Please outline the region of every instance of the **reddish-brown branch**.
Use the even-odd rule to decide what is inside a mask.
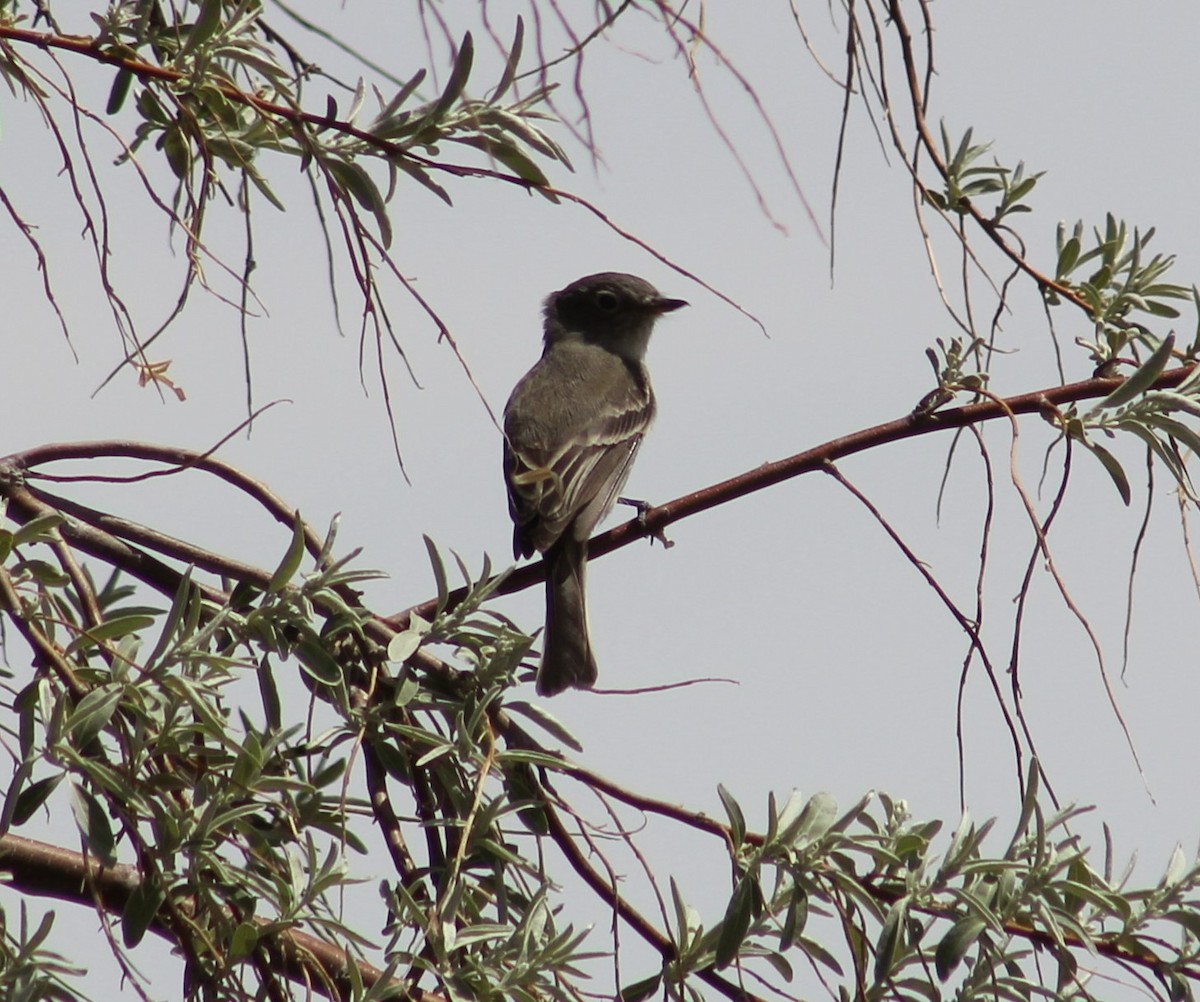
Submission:
[[[405,159],[424,169],[439,171],[460,178],[477,178],[501,181],[529,191],[536,191],[552,198],[571,202],[589,212],[615,233],[646,251],[679,274],[692,280],[745,316],[765,331],[761,322],[736,302],[693,273],[667,258],[629,230],[624,229],[588,200],[574,193],[491,168],[429,159],[398,143],[381,138],[348,122],[266,100],[226,82],[213,82],[216,89],[228,99],[256,110],[265,115],[300,126],[310,126],[321,131],[330,131],[356,139],[388,160]],[[177,83],[186,79],[184,73],[105,50],[95,39],[85,36],[66,36],[0,25],[0,41],[6,39],[47,49],[65,50],[123,69],[141,78]],[[446,326],[437,321],[439,328]]]
[[[40,498],[23,483],[31,467],[53,461],[122,457],[169,464],[169,469],[128,477],[51,477],[39,472],[37,476],[62,482],[75,480],[123,483],[196,469],[214,474],[257,500],[282,524],[291,527],[298,513],[256,480],[205,453],[138,442],[113,440],[46,445],[0,458],[0,497],[8,500],[7,515],[21,524],[58,510]],[[261,587],[271,579],[270,571],[235,561],[152,530],[70,502],[67,507],[73,516],[57,530],[72,547],[112,565],[165,595],[174,596],[184,573],[128,540],[132,540],[171,559],[209,569]],[[454,689],[455,671],[427,651],[420,650],[408,662],[427,673],[432,679]],[[363,628],[372,641],[386,647],[396,628],[380,615],[366,619]],[[206,599],[219,606],[228,600],[228,594],[212,585],[194,582]],[[320,554],[323,543],[306,524],[303,528],[306,548],[314,557]],[[336,585],[335,590],[343,601],[356,606],[361,598],[349,585]],[[317,599],[317,605],[324,613],[335,613],[337,609]]]
[[[1052,952],[1057,952],[1064,944],[1070,949],[1101,955],[1114,962],[1156,971],[1168,970],[1194,981],[1200,981],[1200,967],[1190,964],[1176,965],[1162,959],[1145,947],[1138,949],[1126,944],[1132,940],[1119,934],[1108,937],[1095,937],[1086,942],[1067,930],[1060,928],[1056,931],[1044,930],[1017,920],[1008,920],[1003,923],[1004,930],[1011,935],[1043,947]],[[887,886],[866,875],[863,879],[863,886],[875,899],[885,904],[892,904],[910,894],[909,889],[901,886]],[[938,907],[914,906],[912,910],[934,918],[950,919],[957,917]]]
[[[26,894],[50,897],[85,906],[94,905],[89,887],[95,892],[104,908],[120,916],[130,896],[140,887],[140,875],[135,867],[122,864],[107,867],[77,852],[12,834],[0,835],[0,871],[8,885]],[[348,954],[325,941],[295,930],[284,930],[271,934],[284,973],[289,978],[319,994],[325,994],[329,985],[336,989],[335,999],[349,999],[353,992]],[[383,970],[356,959],[355,965],[365,987],[377,984],[383,977]],[[419,1002],[443,1002],[443,996],[417,990],[407,996]],[[149,926],[155,933],[170,939],[175,938],[171,930],[158,922]]]
[[[609,882],[587,861],[551,803],[547,798],[542,804],[551,836],[573,869],[595,894],[608,905],[640,936],[660,953],[666,965],[677,959],[675,945],[639,912],[631,907]],[[695,971],[695,976],[726,997],[737,1002],[754,1002],[758,998],[721,976],[712,967]]]
[[[1104,397],[1124,381],[1120,378],[1094,378],[1073,383],[925,414],[916,412],[824,443],[782,460],[764,464],[739,475],[649,509],[640,516],[592,538],[589,543],[589,558],[597,558],[643,538],[657,538],[673,523],[804,474],[825,470],[828,464],[866,450],[899,441],[1017,415],[1050,412],[1077,401]],[[512,571],[497,590],[497,595],[518,592],[544,580],[546,566],[540,561]],[[432,599],[388,619],[401,629],[412,612],[430,620],[437,612],[437,599]],[[1175,387],[1194,371],[1194,364],[1167,370],[1153,384],[1158,389]],[[450,606],[464,599],[466,592],[462,589],[450,594]]]
[[[118,568],[165,595],[173,595],[181,580],[181,572],[146,552],[99,528],[78,520],[69,520],[57,530],[70,545],[89,555]],[[7,515],[23,524],[39,516],[55,513],[56,509],[38,499],[27,489],[20,487],[0,491],[8,503]],[[223,592],[210,586],[198,585],[206,598],[222,605],[229,597]]]
[[[949,181],[949,170],[938,149],[935,141],[929,130],[925,115],[926,94],[921,85],[910,31],[903,15],[901,0],[890,0],[889,13],[899,38],[906,72],[914,124],[923,147],[943,179]],[[992,241],[1014,264],[1017,268],[1032,278],[1044,290],[1050,291],[1077,306],[1090,316],[1093,308],[1074,290],[1035,269],[1018,249],[1011,246],[1005,238],[998,223],[980,212],[969,199],[962,199],[960,204]]]
[[[67,36],[9,26],[0,26],[0,38],[31,45],[46,50],[54,49],[71,52],[127,71],[142,79],[150,79],[172,84],[185,81],[188,77],[182,72],[123,55],[114,49],[106,49],[95,38],[88,36]],[[403,150],[395,144],[382,140],[345,122],[332,119],[326,114],[317,114],[269,101],[242,90],[228,82],[213,81],[213,85],[224,97],[257,110],[266,115],[299,124],[306,124],[323,129],[331,129],[358,139],[380,150],[394,154]]]
[[[45,444],[7,456],[1,462],[11,471],[25,474],[48,463],[69,460],[93,460],[99,458],[126,458],[163,464],[167,469],[153,470],[127,477],[87,475],[77,477],[55,476],[38,469],[36,477],[62,483],[82,480],[90,482],[126,483],[173,475],[191,469],[201,470],[222,479],[254,500],[277,521],[289,527],[293,525],[298,512],[263,484],[227,463],[214,457],[211,449],[201,453],[188,449],[132,440],[114,439]],[[321,552],[322,540],[306,526],[305,546],[314,557]]]
[[[830,462],[885,443],[1017,414],[1049,412],[1068,403],[1104,395],[1120,384],[1119,379],[1094,379],[1000,400],[992,400],[929,415],[914,415],[866,429],[691,494],[649,512],[644,525],[635,520],[597,538],[597,553],[608,552],[684,517],[807,472],[826,469]],[[94,458],[116,454],[200,467],[217,462],[183,450],[166,450],[137,443],[77,443],[35,449],[9,458],[4,464],[11,512],[22,521],[46,511],[20,486],[19,477],[29,464],[67,458]],[[48,893],[57,879],[74,888],[68,899],[85,901],[75,876],[53,878],[36,869],[64,862],[82,865],[73,853],[29,851],[28,840],[10,841],[0,841],[0,868],[33,866],[36,871],[12,884],[33,893]],[[643,810],[658,813],[728,841],[727,827],[705,816],[630,793],[577,766],[564,762],[561,771]],[[63,533],[71,543],[124,567],[144,556],[103,531],[85,525],[81,532]],[[600,896],[620,910],[619,896],[583,858],[561,823],[552,821],[552,833],[571,863]],[[1119,962],[1156,968],[1161,963],[1150,954],[1133,952],[1117,943],[1097,942],[1097,951]],[[643,919],[640,924],[631,912],[621,913],[650,942],[670,948],[670,941]],[[1178,385],[1193,369],[1188,367],[1164,372],[1155,385],[1160,388]],[[711,971],[700,974],[714,989],[742,991]],[[220,463],[224,477],[239,485],[256,483]],[[118,896],[129,875],[119,869],[110,893]],[[1040,934],[1023,926],[1011,926],[1009,932],[1037,940]],[[291,509],[280,501],[272,506],[286,525]],[[508,728],[501,728],[511,746],[521,745]],[[122,899],[104,897],[106,907],[117,908]],[[872,886],[872,892],[887,900],[888,889]],[[1077,949],[1084,945],[1068,938],[1067,945]],[[1185,969],[1187,977],[1200,977],[1200,972]],[[527,577],[534,578],[537,567],[526,569]],[[386,632],[389,625],[378,621],[379,630]],[[298,948],[297,956],[303,961],[306,953]]]
[[[0,611],[7,613],[34,654],[36,661],[54,673],[63,685],[77,700],[88,694],[88,688],[79,678],[72,664],[63,656],[61,648],[55,644],[25,616],[21,600],[7,571],[0,567]]]

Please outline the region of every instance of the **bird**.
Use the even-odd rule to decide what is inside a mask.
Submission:
[[[509,512],[514,523],[513,548],[515,559],[542,553],[546,564],[546,619],[536,692],[551,697],[569,688],[592,688],[599,674],[587,626],[585,579],[588,538],[618,499],[640,445],[655,416],[656,404],[644,358],[654,325],[662,315],[688,305],[684,300],[663,297],[648,281],[630,274],[607,272],[582,277],[544,300],[544,347],[540,359],[515,386],[505,408],[503,461]]]

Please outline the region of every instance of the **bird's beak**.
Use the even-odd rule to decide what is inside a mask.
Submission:
[[[648,304],[649,309],[654,313],[659,314],[673,311],[686,306],[691,305],[686,301],[678,299],[664,298],[657,298]]]

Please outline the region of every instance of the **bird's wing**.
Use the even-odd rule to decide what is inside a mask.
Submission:
[[[520,556],[549,548],[570,525],[574,539],[585,539],[616,501],[642,439],[654,415],[654,402],[647,383],[639,383],[638,390],[553,447],[523,446],[507,443],[505,458],[510,508],[516,526],[514,549]]]

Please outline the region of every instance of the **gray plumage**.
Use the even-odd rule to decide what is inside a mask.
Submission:
[[[643,359],[656,318],[687,303],[662,297],[648,282],[628,274],[604,273],[581,278],[545,300],[544,350],[540,361],[517,383],[506,406],[504,464],[510,513],[514,522],[514,556],[543,552],[547,563],[547,620],[537,687],[539,694],[550,696],[569,687],[591,688],[598,674],[587,628],[585,585],[587,539],[615,503],[655,412],[654,395]]]

